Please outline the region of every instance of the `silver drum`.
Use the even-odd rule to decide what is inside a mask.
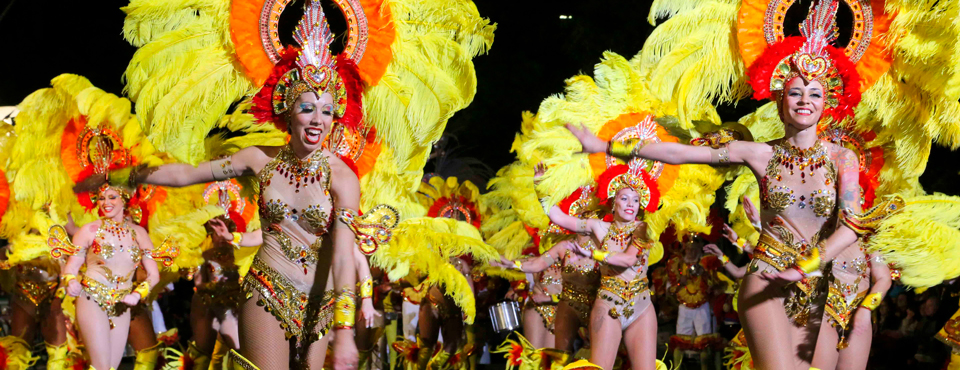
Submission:
[[[489,313],[494,331],[499,332],[512,331],[517,329],[521,326],[520,319],[520,308],[518,302],[514,301],[505,301],[494,305],[489,308]]]

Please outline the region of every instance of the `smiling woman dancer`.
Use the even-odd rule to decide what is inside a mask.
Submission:
[[[557,206],[552,207],[548,214],[552,222],[566,229],[590,236],[596,248],[591,249],[572,243],[568,246],[582,255],[591,257],[600,263],[600,287],[590,314],[591,362],[607,369],[612,368],[622,339],[626,344],[627,352],[633,369],[656,369],[656,340],[657,324],[646,277],[648,256],[653,242],[648,238],[645,223],[638,220],[644,211],[655,211],[660,200],[656,184],[643,170],[625,165],[617,165],[610,168],[601,175],[597,190],[597,195],[602,205],[611,207],[612,222],[594,218],[579,218],[568,215]]]
[[[853,114],[852,109],[859,103],[859,76],[842,50],[827,45],[835,38],[833,30],[836,2],[824,2],[811,9],[810,17],[801,25],[803,37],[789,37],[769,47],[748,71],[755,98],[770,98],[776,102],[785,131],[785,138],[768,143],[734,141],[719,147],[697,147],[671,143],[656,143],[645,145],[620,144],[603,142],[584,128],[568,127],[581,143],[585,152],[606,152],[619,157],[639,157],[673,164],[700,163],[722,165],[747,165],[760,180],[763,231],[740,290],[739,307],[744,330],[757,369],[807,369],[810,365],[810,344],[817,337],[818,325],[806,325],[810,310],[813,273],[857,240],[857,216],[860,212],[859,165],[858,158],[852,151],[818,139],[817,126],[822,117],[832,116],[837,122]],[[791,282],[785,289],[782,281]]]
[[[62,270],[60,277],[68,295],[76,297],[76,314],[83,342],[100,344],[87,347],[91,363],[91,368],[105,370],[119,367],[127,341],[130,324],[130,313],[128,308],[147,298],[151,288],[159,282],[159,271],[152,255],[153,245],[145,229],[129,220],[125,211],[131,194],[120,187],[102,186],[98,194],[98,207],[104,217],[81,227],[73,238],[73,249],[57,250],[53,252],[67,252],[70,256]],[[51,231],[51,238],[61,239],[62,245],[69,246],[64,228],[55,226]],[[135,286],[132,281],[139,264],[147,273],[146,280]],[[82,266],[86,266],[85,273],[80,273]]]
[[[335,124],[357,124],[360,118],[359,93],[356,89],[356,65],[346,57],[334,58],[328,49],[333,39],[319,1],[307,1],[304,6],[304,15],[294,32],[294,39],[303,49],[288,48],[255,98],[252,113],[263,123],[271,122],[291,135],[285,147],[248,147],[224,159],[201,163],[197,168],[186,164],[172,164],[111,174],[111,182],[144,183],[177,187],[222,180],[239,176],[258,176],[260,188],[260,216],[263,223],[263,243],[243,283],[249,298],[239,309],[240,354],[231,351],[228,359],[234,366],[249,369],[257,366],[301,368],[322,368],[327,341],[318,342],[332,328],[337,331],[333,346],[334,369],[356,368],[358,359],[352,331],[356,307],[354,254],[360,192],[358,177],[345,162],[321,145]],[[254,243],[242,238],[229,242],[246,247]]]

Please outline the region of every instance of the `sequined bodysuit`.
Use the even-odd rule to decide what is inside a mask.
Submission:
[[[573,251],[568,251],[563,255],[561,272],[562,288],[560,300],[576,311],[582,325],[587,325],[589,316],[600,285],[600,276],[599,263],[590,258],[577,256]],[[593,241],[581,236],[576,242],[583,242],[582,246],[593,250]]]
[[[753,257],[746,273],[777,272],[795,265],[797,258],[806,254],[836,229],[837,221],[838,185],[841,180],[831,154],[841,150],[836,145],[817,140],[816,145],[804,150],[792,147],[786,142],[774,145],[772,154],[760,183],[763,229]],[[787,314],[795,324],[804,325],[809,317],[811,305],[818,297],[822,289],[816,289],[821,279],[817,277],[810,277],[789,285],[785,288],[784,305]]]
[[[91,244],[86,248],[85,259],[86,269],[80,281],[83,288],[82,298],[93,299],[109,317],[117,317],[124,313],[128,307],[120,302],[122,298],[131,292],[133,288],[132,278],[142,258],[150,258],[150,251],[142,251],[138,243],[136,231],[125,222],[121,225],[107,219],[102,219]]]
[[[296,337],[301,344],[317,340],[328,332],[332,319],[333,287],[330,265],[332,249],[328,235],[332,222],[334,200],[330,192],[331,172],[327,157],[319,150],[306,160],[298,159],[287,145],[258,174],[261,193],[259,212],[263,228],[263,243],[242,283],[250,298],[256,299],[258,304],[274,315],[288,338]],[[315,284],[316,273],[327,276],[325,284]]]
[[[846,348],[846,334],[851,328],[851,320],[858,307],[870,291],[871,279],[868,257],[858,243],[844,249],[833,261],[828,278],[828,294],[825,309],[825,318],[838,332],[840,339],[838,343],[838,349]]]
[[[536,280],[532,292],[535,295],[540,295],[552,298],[546,302],[538,303],[531,299],[527,301],[527,304],[533,307],[540,315],[543,321],[544,325],[550,332],[554,332],[554,320],[557,306],[557,302],[554,298],[558,297],[562,290],[561,275],[561,261],[557,261],[545,270],[539,273],[535,274]]]
[[[601,276],[600,289],[597,296],[597,304],[604,306],[604,310],[612,317],[620,321],[621,330],[625,330],[642,314],[651,307],[652,303],[647,275],[648,265],[647,265],[650,249],[648,244],[642,244],[637,256],[637,262],[631,266],[624,268],[602,263],[600,269]],[[604,250],[611,252],[623,252],[632,243],[634,229],[639,226],[642,222],[633,222],[621,230],[616,229],[616,225],[612,224],[601,244]]]
[[[205,306],[211,309],[223,312],[227,310],[237,310],[242,302],[244,297],[240,278],[239,267],[235,264],[234,247],[228,244],[220,245],[215,244],[210,248],[202,253],[205,261],[198,272],[196,292]]]

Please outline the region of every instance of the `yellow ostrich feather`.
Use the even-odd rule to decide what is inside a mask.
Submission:
[[[746,83],[745,70],[737,49],[729,47],[736,44],[735,34],[739,1],[660,1],[652,4],[649,20],[654,25],[658,17],[671,17],[656,28],[647,39],[642,50],[631,62],[644,74],[655,97],[662,102],[669,102],[660,113],[678,116],[683,128],[692,128],[692,120],[707,120],[717,124],[721,122],[714,108],[715,102],[732,102],[747,96],[750,91]]]
[[[135,0],[122,9],[127,15],[124,24],[124,38],[138,47],[124,74],[127,93],[136,104],[137,113],[151,142],[161,151],[167,152],[180,161],[195,165],[205,158],[203,139],[217,123],[232,103],[240,99],[254,88],[252,81],[241,72],[228,30],[230,2],[222,0],[179,1]]]
[[[750,172],[746,172],[741,174],[731,183],[726,188],[726,198],[724,206],[730,212],[729,221],[735,232],[741,237],[749,241],[751,245],[755,245],[759,237],[759,231],[754,228],[751,222],[747,219],[741,199],[748,196],[754,205],[759,205],[759,185],[754,175]]]
[[[8,161],[9,159],[17,138],[14,126],[4,121],[0,121],[0,170],[7,172],[8,170]]]
[[[521,221],[515,221],[487,239],[487,243],[508,259],[515,259],[519,258],[524,250],[531,245],[532,239]]]
[[[451,258],[466,254],[470,254],[478,266],[500,257],[494,249],[483,242],[476,228],[464,222],[446,218],[416,218],[403,221],[395,230],[390,244],[382,246],[372,255],[371,264],[385,270],[392,281],[398,280],[412,273],[417,273],[426,277],[425,284],[443,287],[447,295],[451,297],[467,316],[466,323],[473,323],[476,311],[474,297],[466,279],[450,262]]]
[[[875,233],[869,239],[866,245],[869,250],[878,251],[886,257],[887,262],[901,269],[903,283],[916,288],[930,287],[960,275],[960,197],[935,194],[922,196],[906,197],[906,204],[902,211],[883,220]]]
[[[0,347],[6,355],[6,362],[2,364],[4,369],[19,370],[25,370],[33,367],[39,357],[33,356],[31,352],[31,345],[22,339],[16,336],[11,335],[9,336],[0,337]]]

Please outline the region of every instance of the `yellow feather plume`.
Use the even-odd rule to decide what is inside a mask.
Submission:
[[[903,283],[916,288],[930,287],[960,275],[960,197],[935,194],[922,196],[906,197],[906,205],[901,212],[888,217],[882,221],[877,231],[867,242],[867,248],[872,251],[878,251],[886,257],[887,262],[901,269]]]

